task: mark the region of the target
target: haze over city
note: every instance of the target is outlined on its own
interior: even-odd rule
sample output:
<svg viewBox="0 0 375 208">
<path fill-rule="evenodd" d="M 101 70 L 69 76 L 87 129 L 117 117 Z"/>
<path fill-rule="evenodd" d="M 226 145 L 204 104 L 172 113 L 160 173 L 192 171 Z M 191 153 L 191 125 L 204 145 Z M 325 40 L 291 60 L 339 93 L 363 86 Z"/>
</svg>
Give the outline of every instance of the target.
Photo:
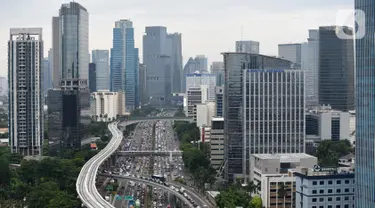
<svg viewBox="0 0 375 208">
<path fill-rule="evenodd" d="M 281 0 L 277 1 L 267 0 L 260 1 L 254 0 L 242 0 L 238 1 L 216 0 L 177 2 L 170 0 L 153 1 L 117 0 L 104 1 L 98 0 L 82 0 L 77 2 L 85 6 L 90 14 L 89 27 L 89 39 L 90 49 L 110 49 L 112 45 L 112 29 L 116 20 L 121 19 L 130 19 L 134 22 L 136 47 L 140 48 L 140 60 L 142 60 L 142 36 L 146 26 L 165 26 L 170 33 L 177 32 L 182 33 L 183 60 L 185 65 L 188 58 L 200 54 L 205 54 L 208 58 L 208 62 L 217 61 L 222 61 L 221 52 L 234 51 L 234 41 L 239 40 L 255 40 L 260 42 L 260 50 L 261 54 L 277 55 L 277 44 L 306 41 L 308 29 L 312 29 L 324 25 L 335 25 L 337 11 L 341 9 L 353 9 L 353 0 L 331 0 L 327 1 L 321 0 L 312 1 L 294 0 Z M 2 1 L 0 9 L 0 38 L 1 42 L 0 59 L 0 75 L 7 76 L 7 41 L 9 37 L 9 28 L 20 27 L 42 27 L 45 47 L 44 53 L 45 57 L 51 45 L 52 34 L 51 23 L 51 17 L 58 15 L 58 10 L 62 4 L 70 1 L 48 0 L 20 0 L 18 1 Z"/>
</svg>

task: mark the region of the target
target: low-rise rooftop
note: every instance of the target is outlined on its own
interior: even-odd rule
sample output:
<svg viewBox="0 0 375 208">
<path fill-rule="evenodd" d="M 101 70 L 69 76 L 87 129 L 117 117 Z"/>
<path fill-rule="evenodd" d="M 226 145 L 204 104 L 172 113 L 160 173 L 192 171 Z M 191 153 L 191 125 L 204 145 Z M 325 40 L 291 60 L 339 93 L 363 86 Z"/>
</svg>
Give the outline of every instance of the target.
<svg viewBox="0 0 375 208">
<path fill-rule="evenodd" d="M 254 157 L 261 159 L 279 159 L 281 163 L 288 163 L 299 162 L 301 158 L 302 159 L 309 158 L 314 158 L 316 157 L 303 153 L 291 153 L 287 154 L 253 154 Z"/>
</svg>

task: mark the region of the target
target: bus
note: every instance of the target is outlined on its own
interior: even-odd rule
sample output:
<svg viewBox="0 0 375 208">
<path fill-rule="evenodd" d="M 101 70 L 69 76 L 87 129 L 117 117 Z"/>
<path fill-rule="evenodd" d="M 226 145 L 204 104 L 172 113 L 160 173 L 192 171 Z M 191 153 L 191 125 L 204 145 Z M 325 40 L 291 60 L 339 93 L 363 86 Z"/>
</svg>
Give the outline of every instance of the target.
<svg viewBox="0 0 375 208">
<path fill-rule="evenodd" d="M 164 176 L 158 175 L 152 175 L 152 179 L 157 180 L 164 182 L 166 181 L 166 178 Z"/>
</svg>

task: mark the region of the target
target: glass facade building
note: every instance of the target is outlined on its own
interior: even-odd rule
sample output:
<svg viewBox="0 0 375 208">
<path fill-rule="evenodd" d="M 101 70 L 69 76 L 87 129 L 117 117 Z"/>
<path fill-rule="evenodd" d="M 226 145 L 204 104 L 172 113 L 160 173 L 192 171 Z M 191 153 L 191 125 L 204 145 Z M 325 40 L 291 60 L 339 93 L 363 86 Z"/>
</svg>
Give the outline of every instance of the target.
<svg viewBox="0 0 375 208">
<path fill-rule="evenodd" d="M 375 26 L 374 22 L 375 16 L 375 1 L 371 0 L 355 0 L 355 9 L 364 11 L 364 15 L 361 12 L 357 13 L 356 20 L 359 24 L 360 27 L 365 27 L 366 33 L 364 37 L 356 40 L 356 124 L 356 139 L 355 184 L 355 207 L 360 208 L 371 208 L 375 207 L 375 122 L 375 54 L 374 50 L 375 40 Z M 366 24 L 362 25 L 364 17 L 366 20 Z"/>
<path fill-rule="evenodd" d="M 348 27 L 335 26 L 319 27 L 319 56 L 318 89 L 319 105 L 331 105 L 333 110 L 334 109 L 343 111 L 354 110 L 355 106 L 354 91 L 354 51 L 353 47 L 354 43 L 353 37 L 354 38 L 352 29 Z M 337 36 L 337 31 L 344 31 L 352 39 L 342 39 Z"/>
<path fill-rule="evenodd" d="M 136 86 L 138 78 L 138 64 L 139 60 L 138 55 L 138 49 L 133 45 L 135 44 L 134 37 L 134 32 L 133 23 L 129 20 L 120 20 L 115 22 L 115 27 L 113 30 L 113 47 L 111 50 L 111 71 L 110 75 L 111 85 L 111 91 L 115 92 L 120 91 L 124 91 L 126 97 L 125 101 L 127 110 L 131 110 L 135 109 L 138 105 L 137 86 Z"/>
<path fill-rule="evenodd" d="M 224 59 L 224 65 L 225 79 L 223 96 L 224 95 L 223 113 L 225 122 L 224 130 L 225 134 L 225 167 L 224 176 L 227 181 L 234 181 L 237 176 L 242 178 L 244 170 L 248 175 L 248 169 L 243 164 L 243 149 L 244 145 L 243 140 L 243 127 L 245 118 L 243 114 L 243 85 L 244 69 L 266 69 L 281 68 L 285 69 L 290 68 L 291 62 L 284 60 L 272 57 L 257 54 L 239 53 L 223 53 Z"/>
<path fill-rule="evenodd" d="M 96 84 L 96 90 L 108 90 L 109 88 L 109 51 L 107 50 L 93 50 L 92 53 L 92 63 L 94 63 L 96 67 L 96 78 L 95 76 Z M 91 78 L 90 81 L 91 83 Z"/>
</svg>

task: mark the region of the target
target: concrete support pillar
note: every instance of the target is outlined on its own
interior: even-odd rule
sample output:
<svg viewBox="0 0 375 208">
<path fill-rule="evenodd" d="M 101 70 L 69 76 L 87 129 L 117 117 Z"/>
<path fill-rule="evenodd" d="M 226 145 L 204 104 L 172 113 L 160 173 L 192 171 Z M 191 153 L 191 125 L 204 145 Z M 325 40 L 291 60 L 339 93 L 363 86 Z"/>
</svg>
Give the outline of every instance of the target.
<svg viewBox="0 0 375 208">
<path fill-rule="evenodd" d="M 111 166 L 115 166 L 116 164 L 116 155 L 111 155 L 110 158 L 111 162 Z"/>
</svg>

